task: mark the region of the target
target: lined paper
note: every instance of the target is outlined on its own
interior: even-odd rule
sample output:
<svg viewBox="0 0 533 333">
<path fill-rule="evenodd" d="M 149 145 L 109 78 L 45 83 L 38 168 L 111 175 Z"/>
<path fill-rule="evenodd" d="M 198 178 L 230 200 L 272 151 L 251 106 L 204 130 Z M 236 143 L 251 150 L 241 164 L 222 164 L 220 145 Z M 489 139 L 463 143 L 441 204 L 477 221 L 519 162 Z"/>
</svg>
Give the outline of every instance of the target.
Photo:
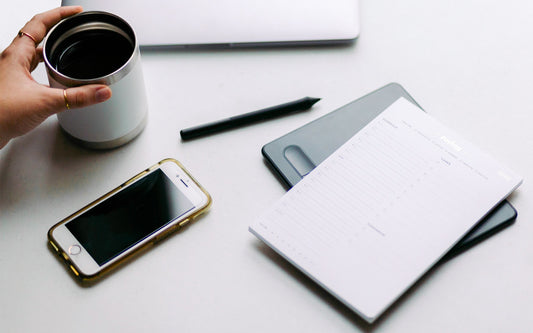
<svg viewBox="0 0 533 333">
<path fill-rule="evenodd" d="M 295 186 L 269 210 L 250 226 L 249 230 L 369 322 L 373 321 L 434 264 L 488 212 L 520 185 L 521 178 L 407 101 L 401 98 L 378 116 Z"/>
</svg>

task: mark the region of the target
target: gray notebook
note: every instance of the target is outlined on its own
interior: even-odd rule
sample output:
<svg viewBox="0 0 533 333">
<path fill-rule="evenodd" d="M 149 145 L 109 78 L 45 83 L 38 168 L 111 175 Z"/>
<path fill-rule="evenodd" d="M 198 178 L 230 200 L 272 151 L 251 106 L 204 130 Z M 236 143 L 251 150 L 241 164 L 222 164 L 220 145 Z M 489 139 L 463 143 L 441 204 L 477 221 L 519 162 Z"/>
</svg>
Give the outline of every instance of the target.
<svg viewBox="0 0 533 333">
<path fill-rule="evenodd" d="M 324 116 L 301 127 L 263 146 L 262 153 L 279 176 L 289 188 L 293 186 L 368 123 L 401 97 L 420 107 L 401 85 L 395 83 L 391 83 L 360 98 Z M 453 247 L 445 258 L 449 258 L 467 249 L 516 221 L 517 212 L 509 202 L 504 201 L 487 215 L 475 228 Z"/>
</svg>

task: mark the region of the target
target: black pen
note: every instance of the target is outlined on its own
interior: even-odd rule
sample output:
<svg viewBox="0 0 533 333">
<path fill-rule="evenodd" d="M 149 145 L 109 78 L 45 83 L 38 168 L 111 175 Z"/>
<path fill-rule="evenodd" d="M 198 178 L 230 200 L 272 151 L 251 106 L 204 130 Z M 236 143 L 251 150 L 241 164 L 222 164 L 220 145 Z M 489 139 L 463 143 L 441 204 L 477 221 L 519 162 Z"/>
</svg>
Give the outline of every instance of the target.
<svg viewBox="0 0 533 333">
<path fill-rule="evenodd" d="M 180 133 L 182 139 L 185 140 L 230 129 L 238 127 L 260 121 L 269 119 L 288 114 L 293 112 L 307 110 L 320 100 L 320 98 L 305 97 L 301 99 L 283 104 L 235 116 L 225 119 L 197 126 L 181 130 Z"/>
</svg>

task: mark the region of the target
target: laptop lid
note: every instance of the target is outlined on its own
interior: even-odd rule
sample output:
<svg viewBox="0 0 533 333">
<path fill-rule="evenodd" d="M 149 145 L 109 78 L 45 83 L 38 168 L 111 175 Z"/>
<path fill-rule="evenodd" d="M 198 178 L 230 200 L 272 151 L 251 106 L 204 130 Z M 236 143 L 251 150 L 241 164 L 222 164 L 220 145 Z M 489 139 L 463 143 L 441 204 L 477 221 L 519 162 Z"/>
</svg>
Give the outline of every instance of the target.
<svg viewBox="0 0 533 333">
<path fill-rule="evenodd" d="M 111 12 L 123 18 L 130 23 L 136 32 L 141 46 L 176 46 L 191 47 L 200 46 L 227 47 L 271 45 L 304 45 L 346 43 L 354 41 L 359 36 L 359 23 L 358 0 L 208 0 L 133 0 L 125 1 L 93 0 L 62 0 L 62 5 L 81 5 L 86 10 L 95 10 Z"/>
</svg>

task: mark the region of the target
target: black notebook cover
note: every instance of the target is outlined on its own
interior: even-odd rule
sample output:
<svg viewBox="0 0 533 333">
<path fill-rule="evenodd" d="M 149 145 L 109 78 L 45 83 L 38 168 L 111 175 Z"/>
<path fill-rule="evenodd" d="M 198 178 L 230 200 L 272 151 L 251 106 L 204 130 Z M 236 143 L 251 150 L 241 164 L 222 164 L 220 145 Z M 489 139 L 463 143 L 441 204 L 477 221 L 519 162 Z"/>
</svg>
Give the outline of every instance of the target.
<svg viewBox="0 0 533 333">
<path fill-rule="evenodd" d="M 378 115 L 398 99 L 403 97 L 415 105 L 420 107 L 401 85 L 395 83 L 391 83 L 360 98 L 273 141 L 262 147 L 262 154 L 289 188 L 293 186 L 344 143 Z M 447 254 L 446 259 L 456 255 L 481 241 L 514 222 L 518 213 L 509 202 L 505 201 L 494 209 L 468 234 Z"/>
</svg>

